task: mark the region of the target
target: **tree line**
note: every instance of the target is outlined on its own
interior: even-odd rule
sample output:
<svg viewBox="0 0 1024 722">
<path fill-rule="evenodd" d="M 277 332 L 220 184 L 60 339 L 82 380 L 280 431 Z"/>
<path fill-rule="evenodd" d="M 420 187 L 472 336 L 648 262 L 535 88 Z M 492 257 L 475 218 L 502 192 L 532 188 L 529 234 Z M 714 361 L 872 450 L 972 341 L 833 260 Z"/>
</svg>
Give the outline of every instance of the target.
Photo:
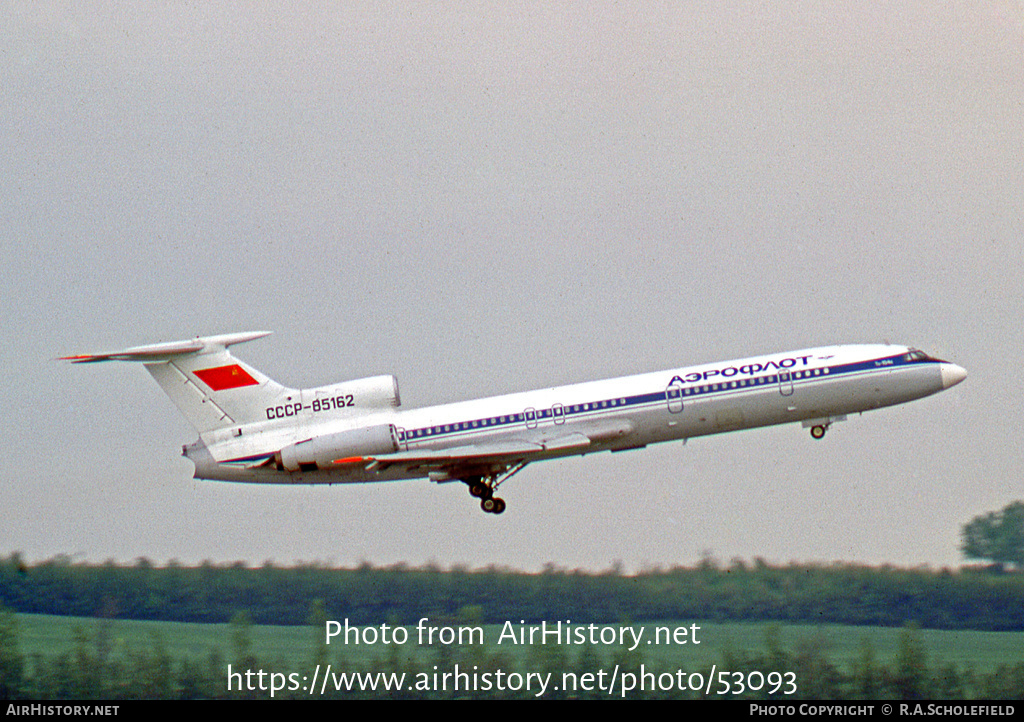
<svg viewBox="0 0 1024 722">
<path fill-rule="evenodd" d="M 499 623 L 509 618 L 530 621 L 569 619 L 598 623 L 690 619 L 898 626 L 911 622 L 934 629 L 1024 630 L 1024 575 L 983 568 L 949 569 L 874 567 L 850 564 L 805 564 L 771 565 L 761 560 L 723 564 L 708 559 L 695 566 L 648 570 L 628 576 L 615 569 L 597 573 L 548 568 L 538 574 L 491 567 L 482 569 L 363 565 L 345 570 L 316 564 L 248 566 L 242 563 L 156 566 L 141 557 L 132 564 L 88 564 L 60 557 L 29 565 L 16 553 L 0 561 L 0 606 L 25 613 L 209 623 L 226 623 L 243 610 L 258 624 L 301 625 L 307 622 L 311 603 L 319 599 L 332 619 L 348 618 L 355 624 L 413 624 L 422 617 L 446 618 L 469 606 L 482 609 L 484 623 Z"/>
</svg>

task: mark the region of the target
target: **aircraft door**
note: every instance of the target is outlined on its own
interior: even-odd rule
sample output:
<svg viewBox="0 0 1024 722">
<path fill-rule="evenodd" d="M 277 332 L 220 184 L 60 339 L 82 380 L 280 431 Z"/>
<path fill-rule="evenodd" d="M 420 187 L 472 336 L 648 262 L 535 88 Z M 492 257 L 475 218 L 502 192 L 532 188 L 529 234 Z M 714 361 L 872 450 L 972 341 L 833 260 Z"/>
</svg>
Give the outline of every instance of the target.
<svg viewBox="0 0 1024 722">
<path fill-rule="evenodd" d="M 524 418 L 527 428 L 533 429 L 537 427 L 538 423 L 536 409 L 531 407 L 524 410 Z"/>
<path fill-rule="evenodd" d="M 557 403 L 553 405 L 551 412 L 554 424 L 559 425 L 564 424 L 565 420 L 564 406 L 560 403 Z"/>
<path fill-rule="evenodd" d="M 779 390 L 782 396 L 792 396 L 794 389 L 792 372 L 788 370 L 780 370 L 779 377 Z"/>
</svg>

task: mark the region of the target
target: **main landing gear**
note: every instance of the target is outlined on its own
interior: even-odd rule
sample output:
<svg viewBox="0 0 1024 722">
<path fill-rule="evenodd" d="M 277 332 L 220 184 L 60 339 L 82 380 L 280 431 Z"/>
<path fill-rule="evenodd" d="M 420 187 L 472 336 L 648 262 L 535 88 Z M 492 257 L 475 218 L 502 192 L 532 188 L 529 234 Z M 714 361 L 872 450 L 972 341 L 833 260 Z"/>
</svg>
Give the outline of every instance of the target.
<svg viewBox="0 0 1024 722">
<path fill-rule="evenodd" d="M 485 513 L 501 514 L 506 509 L 506 504 L 504 500 L 499 497 L 493 496 L 495 486 L 489 481 L 485 482 L 480 476 L 462 480 L 468 485 L 471 496 L 481 499 L 481 508 Z"/>
<path fill-rule="evenodd" d="M 499 486 L 527 466 L 527 461 L 519 461 L 497 468 L 491 467 L 484 475 L 462 476 L 461 481 L 468 485 L 471 496 L 481 499 L 480 506 L 484 512 L 497 515 L 505 512 L 506 504 L 504 500 L 493 495 Z M 474 473 L 480 474 L 480 470 Z"/>
<path fill-rule="evenodd" d="M 829 426 L 829 424 L 825 424 L 823 425 L 818 425 L 812 426 L 810 432 L 813 439 L 819 440 L 824 437 Z"/>
</svg>

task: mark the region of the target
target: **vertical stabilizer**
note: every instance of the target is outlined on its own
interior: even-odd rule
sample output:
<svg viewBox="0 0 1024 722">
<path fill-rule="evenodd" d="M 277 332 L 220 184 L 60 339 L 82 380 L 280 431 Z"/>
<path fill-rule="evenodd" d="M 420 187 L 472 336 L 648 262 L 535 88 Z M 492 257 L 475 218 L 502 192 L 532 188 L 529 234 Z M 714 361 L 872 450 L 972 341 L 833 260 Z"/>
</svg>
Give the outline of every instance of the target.
<svg viewBox="0 0 1024 722">
<path fill-rule="evenodd" d="M 199 433 L 266 419 L 265 409 L 291 397 L 298 398 L 298 392 L 281 385 L 232 355 L 228 350 L 229 346 L 267 336 L 270 332 L 250 332 L 196 338 L 182 341 L 141 346 L 110 353 L 63 357 L 75 363 L 88 363 L 111 360 L 142 361 L 153 377 Z"/>
</svg>

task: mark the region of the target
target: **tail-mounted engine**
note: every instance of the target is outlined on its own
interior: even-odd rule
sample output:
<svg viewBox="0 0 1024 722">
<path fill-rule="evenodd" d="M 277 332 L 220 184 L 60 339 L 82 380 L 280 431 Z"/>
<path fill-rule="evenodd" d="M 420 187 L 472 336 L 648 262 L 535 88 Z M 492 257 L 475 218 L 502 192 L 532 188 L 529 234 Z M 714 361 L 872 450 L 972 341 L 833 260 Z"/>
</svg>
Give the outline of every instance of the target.
<svg viewBox="0 0 1024 722">
<path fill-rule="evenodd" d="M 275 461 L 278 469 L 294 472 L 299 471 L 314 471 L 321 469 L 341 468 L 346 464 L 358 463 L 373 455 L 392 453 L 399 449 L 397 430 L 393 424 L 380 425 L 318 436 L 305 441 L 287 446 L 275 455 Z"/>
<path fill-rule="evenodd" d="M 397 378 L 392 375 L 378 376 L 348 381 L 331 385 L 306 390 L 302 392 L 305 405 L 310 406 L 314 414 L 337 410 L 347 410 L 397 408 L 401 405 Z"/>
</svg>

